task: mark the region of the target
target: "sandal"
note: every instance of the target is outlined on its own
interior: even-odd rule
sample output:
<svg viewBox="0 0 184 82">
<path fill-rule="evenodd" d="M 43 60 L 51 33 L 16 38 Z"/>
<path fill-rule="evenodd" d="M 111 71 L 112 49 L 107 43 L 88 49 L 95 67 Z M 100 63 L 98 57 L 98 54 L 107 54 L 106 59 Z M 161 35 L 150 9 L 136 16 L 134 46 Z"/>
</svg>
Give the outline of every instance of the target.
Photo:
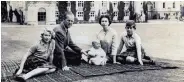
<svg viewBox="0 0 184 82">
<path fill-rule="evenodd" d="M 26 80 L 20 75 L 19 75 L 15 77 L 15 80 L 19 82 L 26 82 Z"/>
</svg>

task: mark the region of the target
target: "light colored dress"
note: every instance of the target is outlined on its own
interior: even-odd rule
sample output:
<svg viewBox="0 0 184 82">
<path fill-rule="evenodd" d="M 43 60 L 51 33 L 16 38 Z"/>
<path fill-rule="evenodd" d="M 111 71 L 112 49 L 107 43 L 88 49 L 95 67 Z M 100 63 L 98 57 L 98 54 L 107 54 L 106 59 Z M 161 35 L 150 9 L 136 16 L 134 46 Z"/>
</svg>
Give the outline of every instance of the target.
<svg viewBox="0 0 184 82">
<path fill-rule="evenodd" d="M 89 63 L 91 64 L 98 65 L 102 65 L 102 62 L 105 61 L 106 62 L 107 61 L 106 54 L 102 48 L 96 49 L 92 47 L 89 51 L 88 54 L 92 57 L 90 58 L 89 59 Z"/>
<path fill-rule="evenodd" d="M 49 60 L 50 56 L 52 56 L 55 48 L 55 41 L 53 40 L 51 40 L 49 44 L 45 44 L 41 39 L 35 46 L 31 47 L 31 50 L 30 48 L 29 53 L 32 55 L 28 56 L 28 57 L 24 65 L 23 72 L 26 73 L 34 69 L 39 68 L 55 68 L 55 67 Z"/>
<path fill-rule="evenodd" d="M 104 32 L 103 28 L 97 35 L 97 39 L 100 43 L 102 48 L 106 53 L 108 55 L 116 55 L 117 53 L 118 44 L 117 39 L 117 32 L 113 29 L 109 27 L 109 30 L 106 32 Z"/>
</svg>

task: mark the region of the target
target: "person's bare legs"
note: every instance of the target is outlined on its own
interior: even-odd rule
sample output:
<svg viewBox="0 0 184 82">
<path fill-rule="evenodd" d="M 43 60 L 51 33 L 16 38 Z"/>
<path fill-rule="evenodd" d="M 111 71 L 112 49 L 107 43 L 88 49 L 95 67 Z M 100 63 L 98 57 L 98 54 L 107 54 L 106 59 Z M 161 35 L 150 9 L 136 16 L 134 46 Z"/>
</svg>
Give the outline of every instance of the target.
<svg viewBox="0 0 184 82">
<path fill-rule="evenodd" d="M 51 73 L 57 70 L 54 68 L 52 69 L 50 69 L 44 73 Z"/>
<path fill-rule="evenodd" d="M 56 70 L 54 69 L 50 70 L 49 68 L 37 68 L 33 70 L 27 73 L 28 74 L 24 74 L 23 73 L 22 78 L 26 80 L 36 75 L 39 75 L 40 74 L 54 72 Z"/>
</svg>

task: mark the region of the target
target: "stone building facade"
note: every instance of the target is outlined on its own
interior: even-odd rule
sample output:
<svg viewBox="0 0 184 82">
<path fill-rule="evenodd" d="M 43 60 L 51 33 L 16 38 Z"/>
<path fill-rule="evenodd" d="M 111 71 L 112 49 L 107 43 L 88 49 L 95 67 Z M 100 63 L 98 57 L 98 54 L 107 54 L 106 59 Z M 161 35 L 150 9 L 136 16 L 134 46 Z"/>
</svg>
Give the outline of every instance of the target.
<svg viewBox="0 0 184 82">
<path fill-rule="evenodd" d="M 23 11 L 24 15 L 25 23 L 26 23 L 30 25 L 49 25 L 56 24 L 56 22 L 58 19 L 59 13 L 56 1 L 7 1 L 7 4 L 12 7 L 13 10 L 17 9 L 21 9 Z M 184 1 L 148 1 L 148 16 L 150 19 L 154 16 L 155 12 L 157 15 L 158 13 L 160 17 L 164 17 L 167 14 L 169 14 L 171 19 L 175 19 L 176 16 L 181 13 L 182 14 L 184 15 Z M 98 1 L 92 1 L 90 7 L 91 5 L 91 9 L 89 15 L 90 16 L 89 21 L 93 22 L 97 20 L 96 19 L 100 11 L 100 15 L 104 15 L 107 14 L 107 10 L 109 10 L 109 8 L 110 2 L 111 2 L 113 7 L 113 11 L 114 15 L 113 20 L 118 20 L 118 5 L 119 1 Z M 84 5 L 84 1 L 76 1 L 76 12 L 75 17 L 79 20 L 83 21 L 84 19 L 84 13 L 83 9 Z M 143 1 L 134 1 L 133 3 L 134 11 L 139 14 L 142 14 L 143 12 Z M 125 5 L 124 12 L 125 12 L 125 16 L 124 18 L 125 20 L 129 18 L 129 10 L 128 10 L 130 3 L 130 1 L 124 1 Z M 70 11 L 71 11 L 71 4 L 69 0 L 67 9 Z M 8 6 L 7 8 L 9 8 Z M 15 19 L 14 20 L 15 22 Z"/>
</svg>

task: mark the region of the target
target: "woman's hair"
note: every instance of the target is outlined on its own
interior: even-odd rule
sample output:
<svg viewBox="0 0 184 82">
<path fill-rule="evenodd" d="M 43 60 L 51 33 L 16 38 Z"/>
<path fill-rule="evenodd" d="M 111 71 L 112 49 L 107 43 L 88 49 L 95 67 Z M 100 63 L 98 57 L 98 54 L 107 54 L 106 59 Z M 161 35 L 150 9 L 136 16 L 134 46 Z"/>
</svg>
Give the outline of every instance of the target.
<svg viewBox="0 0 184 82">
<path fill-rule="evenodd" d="M 99 23 L 101 26 L 101 22 L 102 18 L 107 18 L 109 22 L 109 27 L 111 24 L 111 20 L 109 15 L 102 15 L 99 19 Z"/>
<path fill-rule="evenodd" d="M 136 29 L 136 25 L 134 21 L 132 20 L 130 20 L 126 22 L 126 26 L 125 29 L 127 26 L 131 26 L 135 29 Z"/>
<path fill-rule="evenodd" d="M 54 32 L 53 32 L 50 30 L 46 30 L 48 29 L 44 30 L 41 34 L 41 37 L 42 39 L 45 32 L 49 32 L 51 36 L 51 39 L 54 39 L 55 35 Z"/>
</svg>

